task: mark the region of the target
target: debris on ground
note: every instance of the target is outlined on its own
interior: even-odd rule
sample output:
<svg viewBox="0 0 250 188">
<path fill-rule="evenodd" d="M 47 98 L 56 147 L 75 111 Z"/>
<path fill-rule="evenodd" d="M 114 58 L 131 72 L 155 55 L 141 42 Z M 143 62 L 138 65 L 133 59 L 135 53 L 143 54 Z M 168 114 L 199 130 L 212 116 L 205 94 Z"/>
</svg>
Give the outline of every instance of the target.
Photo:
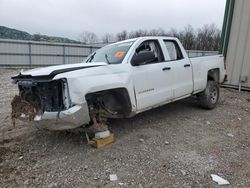
<svg viewBox="0 0 250 188">
<path fill-rule="evenodd" d="M 5 140 L 5 131 L 6 133 L 5 128 L 3 128 L 1 132 L 1 134 L 2 134 L 0 143 L 4 144 Z"/>
<path fill-rule="evenodd" d="M 169 145 L 170 143 L 167 141 L 165 141 L 165 145 Z"/>
<path fill-rule="evenodd" d="M 226 180 L 219 176 L 215 174 L 211 174 L 212 180 L 216 182 L 217 183 L 219 184 L 217 185 L 229 185 L 230 183 Z"/>
<path fill-rule="evenodd" d="M 184 170 L 180 170 L 183 176 L 185 176 L 187 174 Z"/>
<path fill-rule="evenodd" d="M 144 142 L 144 139 L 142 138 L 139 139 L 140 142 Z"/>
<path fill-rule="evenodd" d="M 110 181 L 117 181 L 118 179 L 117 175 L 115 174 L 110 174 Z"/>
<path fill-rule="evenodd" d="M 52 188 L 57 187 L 57 183 L 50 183 L 48 186 L 48 188 Z"/>
<path fill-rule="evenodd" d="M 25 100 L 23 100 L 21 96 L 16 95 L 13 99 L 11 103 L 12 110 L 11 117 L 11 118 L 13 122 L 14 127 L 15 125 L 15 119 L 17 119 L 22 116 L 28 116 L 30 121 L 33 120 L 36 114 L 34 107 L 28 102 Z"/>
<path fill-rule="evenodd" d="M 35 115 L 34 120 L 35 121 L 40 121 L 42 119 L 42 115 Z"/>
<path fill-rule="evenodd" d="M 234 137 L 234 135 L 230 133 L 228 133 L 227 136 L 230 137 Z"/>
</svg>

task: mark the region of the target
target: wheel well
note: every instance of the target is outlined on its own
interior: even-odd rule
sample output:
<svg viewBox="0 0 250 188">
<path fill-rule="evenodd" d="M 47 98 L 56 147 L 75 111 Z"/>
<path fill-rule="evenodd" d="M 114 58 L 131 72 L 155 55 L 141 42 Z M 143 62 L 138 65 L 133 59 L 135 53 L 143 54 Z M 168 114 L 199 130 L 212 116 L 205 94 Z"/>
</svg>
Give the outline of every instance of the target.
<svg viewBox="0 0 250 188">
<path fill-rule="evenodd" d="M 212 80 L 217 82 L 218 84 L 219 80 L 219 69 L 218 68 L 216 69 L 212 69 L 208 71 L 208 76 L 207 80 Z"/>
<path fill-rule="evenodd" d="M 112 89 L 90 93 L 86 95 L 86 99 L 89 108 L 90 114 L 96 114 L 99 116 L 110 118 L 128 117 L 131 113 L 132 107 L 130 99 L 128 92 L 126 88 L 115 88 L 117 89 Z"/>
</svg>

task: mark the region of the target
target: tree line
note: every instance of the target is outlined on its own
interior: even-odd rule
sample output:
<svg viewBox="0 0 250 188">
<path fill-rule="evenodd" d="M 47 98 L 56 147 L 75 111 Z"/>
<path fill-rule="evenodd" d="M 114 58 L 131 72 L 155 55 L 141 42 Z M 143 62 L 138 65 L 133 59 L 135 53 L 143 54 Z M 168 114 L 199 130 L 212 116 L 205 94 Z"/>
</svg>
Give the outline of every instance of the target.
<svg viewBox="0 0 250 188">
<path fill-rule="evenodd" d="M 100 39 L 94 32 L 84 31 L 79 37 L 79 41 L 86 44 L 101 43 L 110 43 L 114 42 L 128 39 L 133 38 L 145 36 L 164 36 L 177 37 L 182 43 L 185 49 L 190 50 L 214 51 L 218 51 L 220 46 L 221 31 L 214 23 L 209 25 L 205 25 L 201 28 L 195 29 L 190 25 L 188 25 L 182 30 L 171 29 L 170 31 L 166 31 L 161 28 L 156 29 L 148 30 L 139 29 L 134 31 L 130 31 L 124 30 L 116 34 L 108 33 L 104 34 Z"/>
</svg>

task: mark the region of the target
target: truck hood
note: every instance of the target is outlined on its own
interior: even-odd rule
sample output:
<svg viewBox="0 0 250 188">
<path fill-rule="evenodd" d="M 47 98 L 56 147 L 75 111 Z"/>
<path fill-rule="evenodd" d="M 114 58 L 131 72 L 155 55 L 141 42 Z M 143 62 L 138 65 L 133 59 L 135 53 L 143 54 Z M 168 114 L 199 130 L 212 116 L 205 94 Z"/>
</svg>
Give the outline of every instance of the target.
<svg viewBox="0 0 250 188">
<path fill-rule="evenodd" d="M 37 68 L 26 71 L 22 71 L 19 73 L 20 74 L 11 78 L 14 79 L 19 79 L 31 77 L 39 77 L 48 76 L 51 78 L 52 78 L 58 74 L 64 73 L 67 72 L 75 71 L 77 70 L 90 68 L 103 66 L 107 66 L 108 64 L 104 62 L 94 62 L 92 63 L 82 63 L 70 64 L 64 65 L 52 66 L 41 68 Z"/>
</svg>

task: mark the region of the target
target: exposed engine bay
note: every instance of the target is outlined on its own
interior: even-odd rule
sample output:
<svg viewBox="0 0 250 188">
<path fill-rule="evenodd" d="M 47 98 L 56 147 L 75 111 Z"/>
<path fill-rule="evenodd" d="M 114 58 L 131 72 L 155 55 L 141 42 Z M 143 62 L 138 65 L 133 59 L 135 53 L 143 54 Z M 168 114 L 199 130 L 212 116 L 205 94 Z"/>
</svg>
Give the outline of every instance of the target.
<svg viewBox="0 0 250 188">
<path fill-rule="evenodd" d="M 18 119 L 24 117 L 28 117 L 30 121 L 34 119 L 36 115 L 42 115 L 45 111 L 50 112 L 59 112 L 64 110 L 70 107 L 70 103 L 68 91 L 67 87 L 67 83 L 63 80 L 44 81 L 28 80 L 21 80 L 17 82 L 19 90 L 19 96 L 15 96 L 12 101 L 11 106 L 12 104 L 12 119 Z"/>
<path fill-rule="evenodd" d="M 45 112 L 56 112 L 58 118 L 60 118 L 60 114 L 74 106 L 75 105 L 71 103 L 67 80 L 64 79 L 56 80 L 37 79 L 36 77 L 30 77 L 29 79 L 25 78 L 15 80 L 18 85 L 19 91 L 19 95 L 14 97 L 11 104 L 12 106 L 12 116 L 13 124 L 15 124 L 15 119 L 27 119 L 30 121 L 39 121 L 42 117 Z M 105 124 L 107 118 L 116 118 L 129 117 L 131 110 L 131 105 L 128 94 L 124 88 L 119 88 L 92 93 L 90 93 L 85 96 L 90 120 L 86 125 L 94 132 L 107 130 L 107 126 Z"/>
</svg>

